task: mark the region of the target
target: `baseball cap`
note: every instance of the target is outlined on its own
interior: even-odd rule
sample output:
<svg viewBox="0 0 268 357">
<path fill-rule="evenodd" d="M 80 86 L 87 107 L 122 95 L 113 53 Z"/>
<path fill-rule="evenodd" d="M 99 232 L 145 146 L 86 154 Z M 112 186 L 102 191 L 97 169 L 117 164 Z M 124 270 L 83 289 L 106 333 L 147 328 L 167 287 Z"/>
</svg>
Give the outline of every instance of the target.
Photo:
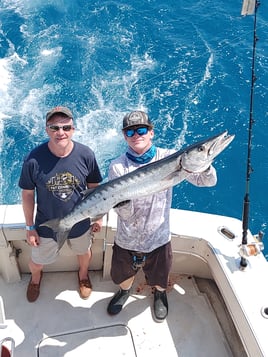
<svg viewBox="0 0 268 357">
<path fill-rule="evenodd" d="M 54 108 L 49 111 L 46 115 L 46 122 L 48 122 L 51 118 L 54 115 L 60 113 L 64 114 L 70 118 L 74 119 L 73 118 L 73 115 L 71 111 L 66 107 L 62 106 L 58 106 Z"/>
<path fill-rule="evenodd" d="M 141 111 L 134 111 L 125 115 L 123 119 L 123 130 L 129 127 L 140 125 L 143 125 L 148 127 L 153 128 L 153 125 L 148 116 L 145 112 Z"/>
</svg>

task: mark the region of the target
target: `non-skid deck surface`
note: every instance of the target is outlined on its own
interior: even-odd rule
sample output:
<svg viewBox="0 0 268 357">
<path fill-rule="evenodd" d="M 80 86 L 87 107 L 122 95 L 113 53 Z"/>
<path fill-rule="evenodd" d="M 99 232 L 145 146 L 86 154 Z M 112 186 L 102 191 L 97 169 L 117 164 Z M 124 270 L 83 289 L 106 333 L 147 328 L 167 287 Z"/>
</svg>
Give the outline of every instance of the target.
<svg viewBox="0 0 268 357">
<path fill-rule="evenodd" d="M 0 293 L 4 302 L 6 322 L 8 326 L 0 330 L 0 339 L 7 336 L 14 337 L 16 344 L 14 357 L 54 357 L 61 356 L 72 357 L 95 356 L 99 357 L 104 356 L 151 357 L 149 356 L 216 357 L 233 356 L 229 346 L 205 294 L 199 292 L 194 279 L 184 275 L 172 275 L 168 292 L 169 314 L 165 322 L 159 324 L 153 320 L 152 313 L 153 295 L 150 287 L 145 284 L 143 273 L 139 273 L 136 279 L 131 296 L 120 314 L 112 317 L 107 314 L 106 309 L 110 299 L 118 289 L 110 280 L 106 281 L 102 280 L 101 272 L 89 272 L 93 285 L 93 292 L 88 300 L 82 300 L 79 296 L 77 290 L 77 273 L 72 272 L 64 273 L 44 273 L 41 288 L 40 298 L 34 303 L 28 303 L 25 294 L 30 276 L 26 273 L 22 277 L 21 282 L 14 284 L 6 284 L 0 276 Z"/>
</svg>

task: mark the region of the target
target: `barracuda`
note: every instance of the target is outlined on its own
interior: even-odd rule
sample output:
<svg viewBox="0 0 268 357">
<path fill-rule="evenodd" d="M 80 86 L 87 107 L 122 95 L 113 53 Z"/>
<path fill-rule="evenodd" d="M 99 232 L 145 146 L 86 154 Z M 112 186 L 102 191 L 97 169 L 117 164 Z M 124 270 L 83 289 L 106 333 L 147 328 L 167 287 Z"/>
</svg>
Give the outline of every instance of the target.
<svg viewBox="0 0 268 357">
<path fill-rule="evenodd" d="M 190 172 L 197 173 L 205 171 L 211 164 L 217 155 L 221 153 L 231 142 L 234 138 L 234 135 L 228 135 L 227 131 L 189 146 L 170 155 L 162 159 L 141 167 L 132 172 L 100 185 L 93 190 L 91 189 L 85 191 L 83 199 L 69 214 L 62 218 L 50 220 L 41 225 L 49 227 L 56 233 L 58 245 L 58 249 L 61 249 L 72 227 L 77 223 L 89 217 L 92 223 L 104 216 L 109 210 L 127 201 L 156 193 L 176 185 L 186 179 Z"/>
</svg>

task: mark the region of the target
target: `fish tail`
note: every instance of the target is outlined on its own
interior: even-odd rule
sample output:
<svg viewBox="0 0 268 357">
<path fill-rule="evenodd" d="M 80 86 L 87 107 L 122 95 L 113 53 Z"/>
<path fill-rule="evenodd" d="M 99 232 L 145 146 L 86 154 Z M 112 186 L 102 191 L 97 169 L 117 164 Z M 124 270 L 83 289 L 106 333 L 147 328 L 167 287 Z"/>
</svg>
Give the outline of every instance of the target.
<svg viewBox="0 0 268 357">
<path fill-rule="evenodd" d="M 58 247 L 58 252 L 61 249 L 68 237 L 70 231 L 68 230 L 63 232 L 61 231 L 57 232 L 56 235 Z"/>
<path fill-rule="evenodd" d="M 58 251 L 61 249 L 64 243 L 68 237 L 70 230 L 66 230 L 62 231 L 60 228 L 60 220 L 61 219 L 57 218 L 45 222 L 40 225 L 48 227 L 53 230 L 53 231 L 56 235 L 56 238 L 58 246 Z"/>
</svg>

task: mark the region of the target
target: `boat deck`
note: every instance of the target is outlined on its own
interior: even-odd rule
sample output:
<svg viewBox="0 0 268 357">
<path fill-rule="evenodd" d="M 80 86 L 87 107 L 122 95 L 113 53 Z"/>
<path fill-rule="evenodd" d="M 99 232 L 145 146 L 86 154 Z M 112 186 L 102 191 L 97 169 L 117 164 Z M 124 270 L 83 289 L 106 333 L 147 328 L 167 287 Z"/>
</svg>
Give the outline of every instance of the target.
<svg viewBox="0 0 268 357">
<path fill-rule="evenodd" d="M 225 323 L 219 323 L 214 311 L 215 306 L 220 315 L 226 320 L 225 312 L 218 310 L 216 292 L 212 298 L 199 290 L 198 284 L 206 291 L 206 285 L 212 282 L 203 278 L 198 282 L 192 277 L 185 275 L 172 274 L 168 291 L 169 314 L 165 322 L 159 323 L 154 321 L 152 314 L 153 294 L 150 287 L 145 284 L 142 271 L 138 273 L 131 295 L 120 315 L 114 316 L 107 315 L 106 306 L 117 289 L 111 280 L 104 280 L 100 271 L 90 272 L 93 288 L 93 292 L 88 300 L 82 300 L 77 291 L 77 272 L 44 273 L 39 299 L 33 303 L 29 303 L 26 298 L 26 291 L 30 276 L 24 273 L 20 282 L 8 284 L 0 277 L 0 289 L 4 304 L 7 327 L 0 329 L 0 339 L 7 336 L 15 338 L 15 349 L 14 356 L 26 357 L 87 356 L 97 354 L 101 356 L 155 356 L 166 355 L 170 357 L 177 356 L 222 357 L 244 355 L 243 348 L 238 348 L 239 344 L 235 343 L 236 351 L 231 350 L 232 346 L 228 343 L 228 335 L 235 339 L 235 333 L 229 320 Z M 209 291 L 214 290 L 209 286 Z"/>
<path fill-rule="evenodd" d="M 30 248 L 25 241 L 24 219 L 21 206 L 14 206 L 0 207 L 0 219 L 2 216 L 2 228 L 0 229 L 0 341 L 6 337 L 12 337 L 15 341 L 15 350 L 14 357 L 87 356 L 95 352 L 100 356 L 159 356 L 163 355 L 188 357 L 193 356 L 203 357 L 216 356 L 262 357 L 268 355 L 268 341 L 267 337 L 268 319 L 268 288 L 264 277 L 268 275 L 268 267 L 266 259 L 257 249 L 261 250 L 261 242 L 256 241 L 252 235 L 248 235 L 248 244 L 245 248 L 250 252 L 246 268 L 241 269 L 241 221 L 234 218 L 180 210 L 171 210 L 171 239 L 173 254 L 173 261 L 168 291 L 169 315 L 163 323 L 155 322 L 152 315 L 153 295 L 151 288 L 146 285 L 142 271 L 139 272 L 130 297 L 121 313 L 116 316 L 109 316 L 106 310 L 111 297 L 118 289 L 110 279 L 110 273 L 112 250 L 116 228 L 116 216 L 113 211 L 109 212 L 101 232 L 96 235 L 92 246 L 93 256 L 90 266 L 90 275 L 93 285 L 93 292 L 88 300 L 82 300 L 77 291 L 77 259 L 65 243 L 56 262 L 44 268 L 40 297 L 35 303 L 29 303 L 26 298 L 26 290 L 30 277 L 28 265 L 30 254 Z M 1 307 L 1 299 L 5 307 Z"/>
</svg>

